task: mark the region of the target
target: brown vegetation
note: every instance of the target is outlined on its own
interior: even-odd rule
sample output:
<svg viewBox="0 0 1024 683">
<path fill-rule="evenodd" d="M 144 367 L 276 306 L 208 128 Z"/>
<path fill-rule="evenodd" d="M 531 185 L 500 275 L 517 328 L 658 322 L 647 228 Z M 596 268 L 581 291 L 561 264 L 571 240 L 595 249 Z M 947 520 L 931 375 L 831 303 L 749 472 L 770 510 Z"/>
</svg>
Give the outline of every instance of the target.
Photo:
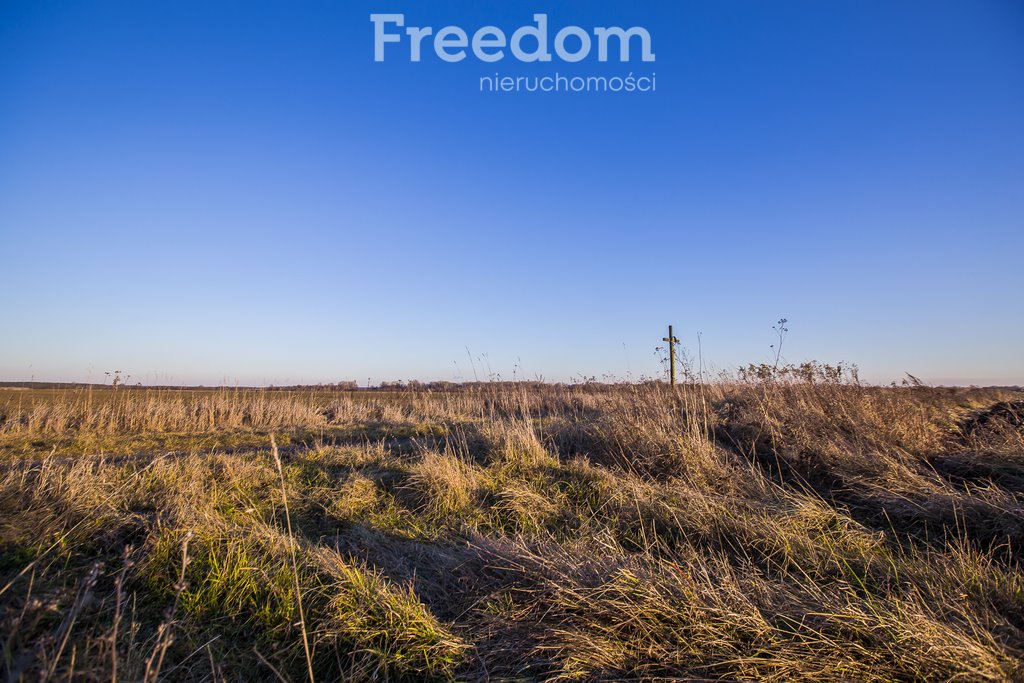
<svg viewBox="0 0 1024 683">
<path fill-rule="evenodd" d="M 35 399 L 15 391 L 0 407 L 0 664 L 10 680 L 49 678 L 88 680 L 422 680 L 1024 680 L 1024 583 L 1020 550 L 1024 537 L 1024 402 L 1011 391 L 864 386 L 839 368 L 755 368 L 738 380 L 701 385 L 544 386 L 503 384 L 396 396 L 256 391 L 172 392 L 131 388 L 98 398 L 84 390 Z"/>
</svg>

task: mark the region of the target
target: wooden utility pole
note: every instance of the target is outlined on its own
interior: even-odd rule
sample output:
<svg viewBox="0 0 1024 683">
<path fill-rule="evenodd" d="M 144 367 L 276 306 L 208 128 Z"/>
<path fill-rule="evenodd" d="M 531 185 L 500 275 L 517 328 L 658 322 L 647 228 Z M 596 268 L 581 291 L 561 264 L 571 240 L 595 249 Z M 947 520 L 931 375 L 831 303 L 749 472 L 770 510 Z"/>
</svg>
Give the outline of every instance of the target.
<svg viewBox="0 0 1024 683">
<path fill-rule="evenodd" d="M 675 346 L 679 341 L 673 334 L 672 324 L 668 326 L 668 336 L 662 339 L 663 341 L 668 342 L 670 355 L 670 380 L 671 386 L 675 386 L 676 382 L 675 357 Z"/>
</svg>

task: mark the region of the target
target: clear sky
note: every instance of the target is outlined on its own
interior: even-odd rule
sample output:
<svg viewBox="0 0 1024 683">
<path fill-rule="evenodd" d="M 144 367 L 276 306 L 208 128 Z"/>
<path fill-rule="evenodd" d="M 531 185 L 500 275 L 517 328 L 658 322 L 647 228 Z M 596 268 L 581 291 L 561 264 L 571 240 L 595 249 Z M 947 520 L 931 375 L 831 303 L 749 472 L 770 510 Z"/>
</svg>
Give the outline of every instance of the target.
<svg viewBox="0 0 1024 683">
<path fill-rule="evenodd" d="M 99 380 L 116 368 L 145 383 L 279 383 L 419 379 L 513 378 L 635 377 L 660 371 L 655 348 L 671 322 L 686 348 L 720 370 L 770 359 L 775 320 L 789 319 L 784 359 L 855 362 L 872 382 L 899 379 L 905 371 L 936 383 L 1024 383 L 1024 4 L 1018 0 L 909 1 L 853 0 L 489 1 L 202 2 L 190 0 L 72 2 L 5 0 L 0 6 L 0 347 L 0 380 Z M 656 61 L 584 62 L 440 61 L 427 39 L 421 63 L 409 62 L 407 42 L 386 46 L 385 62 L 374 62 L 372 12 L 404 13 L 407 25 L 518 28 L 546 12 L 552 33 L 565 25 L 646 27 Z M 656 91 L 643 93 L 481 93 L 479 78 L 500 75 L 656 75 Z"/>
</svg>

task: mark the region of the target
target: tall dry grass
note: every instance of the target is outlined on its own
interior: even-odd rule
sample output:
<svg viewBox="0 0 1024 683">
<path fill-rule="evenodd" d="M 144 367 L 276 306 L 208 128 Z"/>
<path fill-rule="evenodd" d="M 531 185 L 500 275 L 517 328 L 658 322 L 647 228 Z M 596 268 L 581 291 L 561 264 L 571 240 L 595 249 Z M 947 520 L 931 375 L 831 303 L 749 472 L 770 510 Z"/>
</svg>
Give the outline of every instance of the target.
<svg viewBox="0 0 1024 683">
<path fill-rule="evenodd" d="M 104 680 L 426 680 L 1021 680 L 1024 676 L 1024 579 L 1019 548 L 1024 539 L 1024 402 L 1010 391 L 866 387 L 840 368 L 753 369 L 740 378 L 711 384 L 595 386 L 487 385 L 459 391 L 376 397 L 243 391 L 182 394 L 130 391 L 91 404 L 74 395 L 5 406 L 0 438 L 20 448 L 0 465 L 0 644 L 5 678 Z M 72 455 L 59 450 L 60 438 L 103 432 L 112 444 L 146 444 L 139 436 L 166 431 L 194 434 L 247 433 L 257 448 Z M 278 451 L 268 436 L 317 433 Z"/>
</svg>

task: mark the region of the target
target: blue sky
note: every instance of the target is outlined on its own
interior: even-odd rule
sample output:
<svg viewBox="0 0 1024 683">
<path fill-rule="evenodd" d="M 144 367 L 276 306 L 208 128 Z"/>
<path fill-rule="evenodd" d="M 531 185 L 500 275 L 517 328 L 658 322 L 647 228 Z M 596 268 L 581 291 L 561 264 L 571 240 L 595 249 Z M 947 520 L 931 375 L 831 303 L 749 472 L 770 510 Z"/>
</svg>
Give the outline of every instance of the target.
<svg viewBox="0 0 1024 683">
<path fill-rule="evenodd" d="M 1024 383 L 1024 300 L 1021 283 L 1024 224 L 1024 5 L 1015 0 L 900 2 L 816 1 L 342 2 L 60 2 L 9 0 L 0 7 L 0 283 L 5 291 L 0 379 L 98 380 L 116 368 L 143 382 L 272 383 L 471 378 L 474 373 L 547 379 L 655 375 L 660 369 L 654 350 L 670 321 L 690 352 L 700 343 L 706 364 L 723 370 L 770 359 L 774 321 L 788 318 L 785 359 L 855 362 L 869 381 L 889 381 L 909 372 L 935 383 Z M 525 64 L 515 61 L 442 63 L 428 48 L 419 64 L 390 44 L 383 63 L 373 61 L 373 12 L 404 13 L 407 25 L 514 30 L 546 12 L 551 27 L 642 26 L 651 32 L 656 61 Z M 548 75 L 657 75 L 654 93 L 480 93 L 481 75 Z"/>
</svg>

